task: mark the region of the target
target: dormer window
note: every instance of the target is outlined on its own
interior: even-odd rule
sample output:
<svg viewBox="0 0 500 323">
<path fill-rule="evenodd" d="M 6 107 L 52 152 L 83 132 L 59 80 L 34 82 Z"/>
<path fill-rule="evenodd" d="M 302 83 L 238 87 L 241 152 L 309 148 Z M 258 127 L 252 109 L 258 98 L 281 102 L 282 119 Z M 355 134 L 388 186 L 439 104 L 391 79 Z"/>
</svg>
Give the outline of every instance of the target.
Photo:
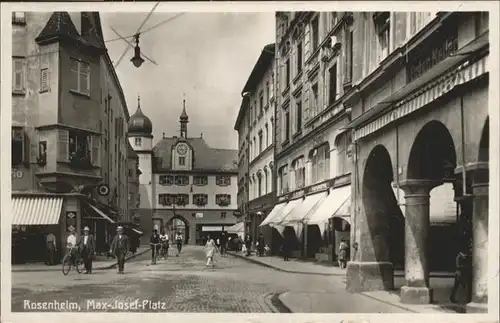
<svg viewBox="0 0 500 323">
<path fill-rule="evenodd" d="M 216 176 L 216 185 L 221 186 L 227 186 L 231 185 L 231 177 L 229 176 Z"/>
<path fill-rule="evenodd" d="M 141 146 L 142 142 L 142 138 L 138 137 L 136 137 L 135 140 L 135 145 L 137 146 Z"/>
</svg>

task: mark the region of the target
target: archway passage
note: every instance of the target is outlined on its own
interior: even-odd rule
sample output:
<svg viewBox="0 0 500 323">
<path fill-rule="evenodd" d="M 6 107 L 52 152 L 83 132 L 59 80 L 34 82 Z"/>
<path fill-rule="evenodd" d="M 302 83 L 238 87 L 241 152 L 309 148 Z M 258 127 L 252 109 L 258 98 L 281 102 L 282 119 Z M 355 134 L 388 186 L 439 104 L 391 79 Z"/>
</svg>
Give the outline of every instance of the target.
<svg viewBox="0 0 500 323">
<path fill-rule="evenodd" d="M 181 233 L 184 239 L 183 243 L 188 245 L 190 231 L 189 222 L 182 217 L 177 215 L 176 215 L 169 220 L 164 227 L 164 232 L 166 232 L 169 236 L 172 242 L 175 238 L 176 233 Z"/>
<path fill-rule="evenodd" d="M 363 248 L 361 255 L 361 261 L 374 262 L 384 264 L 396 262 L 401 263 L 401 255 L 403 255 L 404 241 L 403 236 L 400 232 L 404 232 L 404 221 L 396 200 L 391 184 L 393 181 L 393 172 L 390 156 L 386 148 L 381 145 L 377 145 L 371 152 L 367 160 L 363 176 L 362 195 L 362 199 L 368 232 L 369 236 L 365 238 L 371 239 L 372 248 Z M 392 289 L 392 280 L 383 279 L 385 289 Z"/>
</svg>

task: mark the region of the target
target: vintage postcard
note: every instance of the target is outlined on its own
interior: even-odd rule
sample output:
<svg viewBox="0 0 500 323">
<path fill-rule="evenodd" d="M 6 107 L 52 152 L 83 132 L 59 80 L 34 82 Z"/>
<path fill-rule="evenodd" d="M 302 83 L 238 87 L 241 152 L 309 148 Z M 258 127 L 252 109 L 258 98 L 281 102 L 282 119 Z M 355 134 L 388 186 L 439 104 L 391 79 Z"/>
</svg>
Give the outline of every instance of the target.
<svg viewBox="0 0 500 323">
<path fill-rule="evenodd" d="M 498 232 L 499 4 L 495 2 L 188 2 L 102 2 L 2 3 L 1 215 L 1 322 L 116 322 L 146 320 L 253 322 L 286 320 L 292 322 L 423 322 L 498 322 L 499 246 Z"/>
</svg>

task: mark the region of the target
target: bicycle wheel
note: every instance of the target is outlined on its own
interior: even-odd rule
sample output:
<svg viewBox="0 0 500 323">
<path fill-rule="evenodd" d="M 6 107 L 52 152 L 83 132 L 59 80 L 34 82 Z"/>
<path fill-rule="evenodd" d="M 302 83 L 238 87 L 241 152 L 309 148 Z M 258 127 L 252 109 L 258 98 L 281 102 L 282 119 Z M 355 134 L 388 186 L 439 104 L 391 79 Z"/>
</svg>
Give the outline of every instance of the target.
<svg viewBox="0 0 500 323">
<path fill-rule="evenodd" d="M 66 256 L 64 256 L 62 263 L 62 271 L 64 275 L 67 275 L 69 272 L 71 268 L 71 261 L 70 257 Z"/>
<path fill-rule="evenodd" d="M 77 271 L 80 275 L 83 271 L 84 267 L 84 263 L 83 258 L 78 258 L 80 259 L 76 260 L 75 265 Z"/>
</svg>

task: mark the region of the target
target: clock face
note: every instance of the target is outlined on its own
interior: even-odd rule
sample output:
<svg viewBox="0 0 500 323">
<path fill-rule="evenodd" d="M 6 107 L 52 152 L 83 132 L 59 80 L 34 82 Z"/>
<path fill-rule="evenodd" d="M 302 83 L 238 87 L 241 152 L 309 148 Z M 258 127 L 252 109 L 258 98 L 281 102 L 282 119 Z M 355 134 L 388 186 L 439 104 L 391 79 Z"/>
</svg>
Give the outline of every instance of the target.
<svg viewBox="0 0 500 323">
<path fill-rule="evenodd" d="M 177 146 L 177 152 L 181 155 L 185 155 L 187 152 L 187 146 L 183 144 Z"/>
</svg>

